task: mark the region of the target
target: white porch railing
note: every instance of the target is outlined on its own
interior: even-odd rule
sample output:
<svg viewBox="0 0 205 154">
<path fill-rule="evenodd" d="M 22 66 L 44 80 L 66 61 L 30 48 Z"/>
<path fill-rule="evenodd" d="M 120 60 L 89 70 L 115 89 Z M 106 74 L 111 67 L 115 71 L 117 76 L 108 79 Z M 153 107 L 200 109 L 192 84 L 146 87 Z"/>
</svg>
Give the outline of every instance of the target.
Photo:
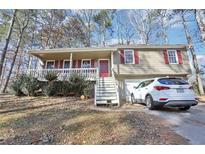
<svg viewBox="0 0 205 154">
<path fill-rule="evenodd" d="M 28 68 L 27 73 L 39 79 L 40 80 L 45 80 L 45 76 L 48 72 L 53 71 L 51 72 L 56 72 L 58 75 L 58 79 L 60 80 L 64 80 L 68 78 L 71 74 L 75 73 L 84 77 L 88 80 L 95 80 L 98 75 L 98 68 L 71 68 L 67 69 L 29 69 Z"/>
</svg>

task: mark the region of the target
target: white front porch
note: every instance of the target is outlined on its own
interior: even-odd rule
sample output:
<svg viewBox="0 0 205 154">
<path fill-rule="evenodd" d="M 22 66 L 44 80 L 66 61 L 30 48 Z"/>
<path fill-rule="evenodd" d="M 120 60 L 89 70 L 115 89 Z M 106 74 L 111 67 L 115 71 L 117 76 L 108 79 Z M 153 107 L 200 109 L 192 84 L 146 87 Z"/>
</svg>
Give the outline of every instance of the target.
<svg viewBox="0 0 205 154">
<path fill-rule="evenodd" d="M 43 81 L 45 80 L 45 76 L 48 72 L 53 71 L 51 72 L 56 72 L 58 75 L 58 80 L 64 80 L 68 79 L 70 75 L 74 73 L 84 77 L 87 80 L 96 80 L 97 77 L 99 77 L 99 73 L 98 68 L 69 68 L 67 69 L 29 69 L 27 70 L 27 74 L 31 75 L 35 77 L 39 80 Z"/>
</svg>

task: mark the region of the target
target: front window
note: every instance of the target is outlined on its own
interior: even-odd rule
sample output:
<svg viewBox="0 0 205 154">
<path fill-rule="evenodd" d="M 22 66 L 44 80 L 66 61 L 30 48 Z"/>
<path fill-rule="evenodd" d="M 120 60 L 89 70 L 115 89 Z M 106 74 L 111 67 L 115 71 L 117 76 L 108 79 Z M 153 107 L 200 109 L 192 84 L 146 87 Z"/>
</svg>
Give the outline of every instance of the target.
<svg viewBox="0 0 205 154">
<path fill-rule="evenodd" d="M 168 56 L 170 65 L 171 64 L 178 64 L 177 54 L 176 50 L 168 50 Z"/>
<path fill-rule="evenodd" d="M 64 62 L 64 69 L 70 68 L 70 61 L 66 60 Z"/>
<path fill-rule="evenodd" d="M 46 68 L 49 69 L 54 69 L 54 61 L 47 61 Z"/>
<path fill-rule="evenodd" d="M 91 68 L 91 61 L 89 60 L 82 60 L 82 66 L 80 67 L 85 68 Z"/>
<path fill-rule="evenodd" d="M 125 50 L 124 54 L 125 58 L 125 64 L 134 64 L 134 51 L 132 50 Z"/>
</svg>

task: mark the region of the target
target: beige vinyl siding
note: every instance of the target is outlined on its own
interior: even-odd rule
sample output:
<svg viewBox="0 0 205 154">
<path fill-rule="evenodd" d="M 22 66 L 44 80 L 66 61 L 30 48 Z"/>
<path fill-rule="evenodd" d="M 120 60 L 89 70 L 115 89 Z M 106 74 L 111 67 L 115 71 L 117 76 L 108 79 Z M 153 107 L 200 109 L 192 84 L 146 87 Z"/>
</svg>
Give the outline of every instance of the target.
<svg viewBox="0 0 205 154">
<path fill-rule="evenodd" d="M 180 50 L 182 54 L 183 62 L 183 64 L 165 64 L 164 59 L 163 50 L 161 49 L 160 51 L 146 50 L 138 50 L 139 54 L 139 64 L 120 64 L 120 58 L 119 51 L 116 51 L 114 54 L 114 70 L 117 75 L 123 75 L 128 74 L 132 75 L 135 74 L 139 75 L 154 74 L 188 74 L 190 70 L 190 67 L 187 52 L 185 51 Z"/>
</svg>

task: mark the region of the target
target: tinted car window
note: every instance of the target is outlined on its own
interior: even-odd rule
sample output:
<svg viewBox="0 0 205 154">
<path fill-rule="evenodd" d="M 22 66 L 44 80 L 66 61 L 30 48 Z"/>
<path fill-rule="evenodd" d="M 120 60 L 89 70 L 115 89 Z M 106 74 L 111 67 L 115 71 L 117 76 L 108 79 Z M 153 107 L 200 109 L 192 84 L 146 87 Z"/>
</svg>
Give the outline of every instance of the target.
<svg viewBox="0 0 205 154">
<path fill-rule="evenodd" d="M 155 80 L 148 80 L 143 82 L 145 83 L 143 84 L 142 88 L 147 86 L 153 82 Z"/>
<path fill-rule="evenodd" d="M 188 84 L 188 82 L 179 78 L 160 78 L 162 79 L 158 79 L 158 82 L 162 84 L 169 85 L 184 85 Z"/>
<path fill-rule="evenodd" d="M 137 89 L 143 86 L 144 84 L 144 82 L 142 82 L 135 88 Z"/>
<path fill-rule="evenodd" d="M 153 82 L 155 80 L 146 80 L 148 81 L 141 82 L 137 88 L 142 88 L 147 86 Z"/>
</svg>

